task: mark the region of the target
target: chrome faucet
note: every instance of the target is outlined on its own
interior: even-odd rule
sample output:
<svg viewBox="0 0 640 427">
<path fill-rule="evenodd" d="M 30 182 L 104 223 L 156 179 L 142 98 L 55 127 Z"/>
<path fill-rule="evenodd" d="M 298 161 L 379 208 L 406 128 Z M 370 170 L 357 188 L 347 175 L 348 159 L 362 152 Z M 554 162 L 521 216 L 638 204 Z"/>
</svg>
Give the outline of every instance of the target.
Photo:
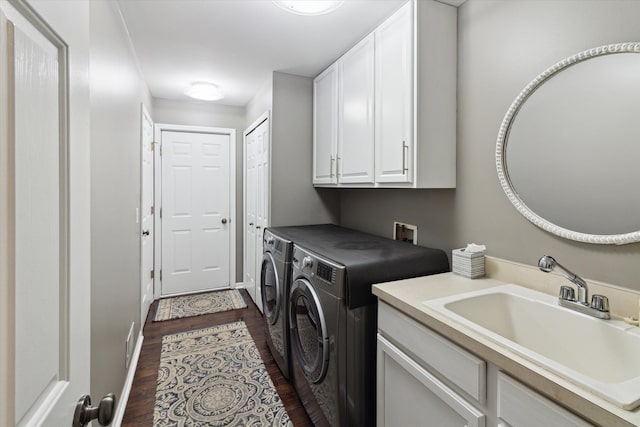
<svg viewBox="0 0 640 427">
<path fill-rule="evenodd" d="M 569 286 L 560 286 L 559 305 L 602 319 L 610 319 L 609 305 L 607 296 L 594 294 L 589 304 L 588 299 L 588 287 L 586 282 L 580 277 L 567 269 L 550 256 L 546 255 L 539 259 L 538 266 L 543 272 L 550 272 L 557 268 L 568 280 L 577 286 L 578 290 L 578 297 L 576 300 L 574 289 Z"/>
</svg>

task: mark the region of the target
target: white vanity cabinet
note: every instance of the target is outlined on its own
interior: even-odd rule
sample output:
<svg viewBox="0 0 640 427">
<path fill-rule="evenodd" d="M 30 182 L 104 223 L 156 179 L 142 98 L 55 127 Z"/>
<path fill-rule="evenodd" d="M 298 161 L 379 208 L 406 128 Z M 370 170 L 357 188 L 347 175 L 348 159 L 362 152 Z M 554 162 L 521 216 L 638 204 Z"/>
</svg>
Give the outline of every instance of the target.
<svg viewBox="0 0 640 427">
<path fill-rule="evenodd" d="M 464 426 L 471 427 L 485 427 L 486 416 L 481 409 L 485 401 L 485 391 L 486 363 L 463 349 L 453 344 L 387 305 L 380 302 L 378 312 L 377 363 L 377 426 L 416 425 L 424 425 L 444 427 Z"/>
<path fill-rule="evenodd" d="M 498 372 L 498 396 L 497 405 L 498 427 L 505 427 L 510 426 L 527 427 L 550 426 L 584 427 L 591 426 L 590 424 L 535 392 L 502 372 Z"/>
<path fill-rule="evenodd" d="M 457 11 L 455 7 L 431 0 L 412 1 L 408 2 L 370 34 L 314 80 L 314 129 L 314 186 L 422 188 L 454 188 L 456 172 L 456 78 L 457 46 Z M 328 73 L 338 73 L 335 104 L 325 103 Z M 327 134 L 336 134 L 334 149 L 327 151 Z"/>
<path fill-rule="evenodd" d="M 495 366 L 483 360 L 385 303 L 380 301 L 378 308 L 377 367 L 377 426 L 416 425 L 445 427 L 454 426 L 536 427 L 543 426 L 566 427 L 586 427 L 590 424 L 502 372 Z"/>
</svg>

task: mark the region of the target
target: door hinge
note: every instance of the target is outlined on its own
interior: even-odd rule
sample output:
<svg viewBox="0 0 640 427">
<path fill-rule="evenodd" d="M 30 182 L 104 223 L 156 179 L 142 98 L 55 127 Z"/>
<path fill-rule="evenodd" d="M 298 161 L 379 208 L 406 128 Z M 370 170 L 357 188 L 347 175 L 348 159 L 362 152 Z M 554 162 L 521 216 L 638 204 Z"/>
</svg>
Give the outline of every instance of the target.
<svg viewBox="0 0 640 427">
<path fill-rule="evenodd" d="M 162 155 L 162 145 L 160 145 L 159 149 L 159 153 L 161 157 Z"/>
<path fill-rule="evenodd" d="M 150 278 L 153 279 L 154 279 L 154 270 L 151 270 L 150 273 Z"/>
<path fill-rule="evenodd" d="M 162 271 L 160 268 L 160 272 L 159 277 L 160 275 L 159 279 L 162 280 Z"/>
<path fill-rule="evenodd" d="M 162 206 L 160 209 L 160 218 L 162 218 L 162 212 L 163 214 L 162 210 Z"/>
<path fill-rule="evenodd" d="M 155 210 L 154 206 L 151 206 L 150 209 L 150 214 L 153 215 L 154 215 L 155 211 Z"/>
</svg>

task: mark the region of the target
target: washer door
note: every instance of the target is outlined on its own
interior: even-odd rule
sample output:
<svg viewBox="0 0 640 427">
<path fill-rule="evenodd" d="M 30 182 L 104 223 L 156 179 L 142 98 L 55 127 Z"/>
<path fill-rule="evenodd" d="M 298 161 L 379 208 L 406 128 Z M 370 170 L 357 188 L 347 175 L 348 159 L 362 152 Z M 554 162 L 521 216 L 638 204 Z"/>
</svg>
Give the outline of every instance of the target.
<svg viewBox="0 0 640 427">
<path fill-rule="evenodd" d="M 308 280 L 300 278 L 293 283 L 290 294 L 290 310 L 292 357 L 298 361 L 303 370 L 305 375 L 311 382 L 316 383 L 321 382 L 327 372 L 329 353 L 329 342 L 327 329 L 323 311 L 317 294 Z"/>
<path fill-rule="evenodd" d="M 281 301 L 282 297 L 281 292 L 281 282 L 280 282 L 274 259 L 270 252 L 265 252 L 262 260 L 260 279 L 260 286 L 262 298 L 264 314 L 271 325 L 275 324 L 278 319 L 278 315 L 281 307 Z"/>
</svg>

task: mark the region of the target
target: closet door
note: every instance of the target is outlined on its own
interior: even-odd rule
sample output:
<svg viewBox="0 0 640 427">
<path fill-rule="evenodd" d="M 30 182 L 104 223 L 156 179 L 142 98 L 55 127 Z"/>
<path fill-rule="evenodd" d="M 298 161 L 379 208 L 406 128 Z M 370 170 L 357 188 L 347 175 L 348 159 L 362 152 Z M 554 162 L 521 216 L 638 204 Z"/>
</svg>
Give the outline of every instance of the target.
<svg viewBox="0 0 640 427">
<path fill-rule="evenodd" d="M 263 238 L 264 230 L 269 224 L 269 213 L 270 187 L 269 183 L 270 173 L 270 164 L 269 159 L 270 151 L 269 124 L 267 119 L 257 127 L 253 132 L 255 136 L 254 145 L 256 176 L 255 189 L 256 207 L 255 225 L 256 223 L 255 237 L 256 241 L 255 246 L 255 256 L 253 266 L 255 270 L 255 284 L 256 288 L 254 301 L 260 310 L 263 311 L 262 302 L 262 292 L 259 288 L 261 284 L 261 280 L 263 244 Z"/>
<path fill-rule="evenodd" d="M 256 257 L 256 203 L 257 199 L 256 194 L 256 180 L 257 176 L 256 171 L 255 148 L 255 133 L 250 133 L 245 136 L 245 195 L 244 218 L 245 222 L 244 255 L 244 261 L 243 265 L 244 275 L 243 279 L 244 285 L 251 298 L 255 300 L 256 280 L 256 273 L 255 269 Z"/>
<path fill-rule="evenodd" d="M 243 265 L 244 275 L 244 285 L 253 300 L 261 311 L 262 309 L 262 298 L 260 286 L 260 279 L 263 249 L 263 233 L 265 228 L 269 226 L 270 176 L 270 134 L 268 113 L 266 113 L 245 131 L 245 204 L 244 211 L 245 229 Z"/>
</svg>

